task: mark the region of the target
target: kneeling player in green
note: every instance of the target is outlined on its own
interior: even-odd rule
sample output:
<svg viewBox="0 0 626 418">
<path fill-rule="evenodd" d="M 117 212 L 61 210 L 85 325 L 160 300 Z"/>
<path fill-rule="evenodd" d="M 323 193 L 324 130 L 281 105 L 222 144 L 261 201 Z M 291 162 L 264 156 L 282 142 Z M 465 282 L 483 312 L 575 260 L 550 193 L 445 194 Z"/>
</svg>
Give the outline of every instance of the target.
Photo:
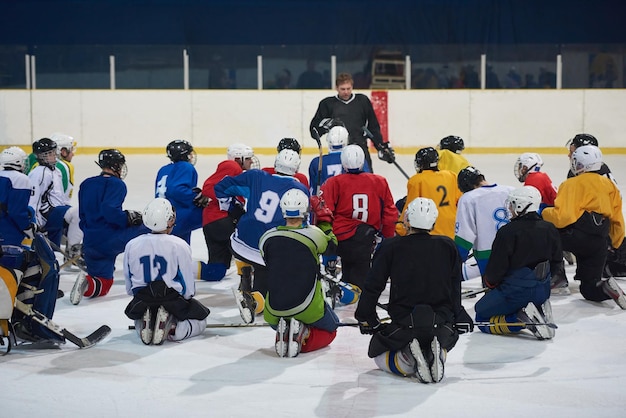
<svg viewBox="0 0 626 418">
<path fill-rule="evenodd" d="M 275 349 L 279 357 L 295 357 L 301 352 L 310 352 L 327 346 L 334 340 L 339 321 L 332 309 L 325 301 L 319 277 L 320 255 L 337 245 L 337 240 L 330 230 L 326 234 L 322 229 L 306 224 L 309 210 L 309 198 L 301 189 L 289 189 L 280 200 L 280 206 L 287 226 L 278 226 L 264 233 L 260 240 L 259 248 L 268 270 L 268 289 L 264 314 L 264 318 L 276 331 Z"/>
</svg>

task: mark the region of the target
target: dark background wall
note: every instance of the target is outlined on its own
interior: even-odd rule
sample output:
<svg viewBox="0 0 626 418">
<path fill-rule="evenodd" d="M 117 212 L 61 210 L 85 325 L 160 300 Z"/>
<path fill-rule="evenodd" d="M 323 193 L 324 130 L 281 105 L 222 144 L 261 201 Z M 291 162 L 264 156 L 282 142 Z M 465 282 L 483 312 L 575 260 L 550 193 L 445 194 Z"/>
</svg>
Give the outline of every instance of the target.
<svg viewBox="0 0 626 418">
<path fill-rule="evenodd" d="M 47 45 L 97 44 L 248 45 L 345 44 L 349 45 L 400 44 L 508 44 L 621 43 L 626 42 L 626 2 L 618 0 L 392 0 L 383 1 L 363 0 L 290 0 L 158 0 L 66 1 L 0 0 L 0 44 Z"/>
</svg>

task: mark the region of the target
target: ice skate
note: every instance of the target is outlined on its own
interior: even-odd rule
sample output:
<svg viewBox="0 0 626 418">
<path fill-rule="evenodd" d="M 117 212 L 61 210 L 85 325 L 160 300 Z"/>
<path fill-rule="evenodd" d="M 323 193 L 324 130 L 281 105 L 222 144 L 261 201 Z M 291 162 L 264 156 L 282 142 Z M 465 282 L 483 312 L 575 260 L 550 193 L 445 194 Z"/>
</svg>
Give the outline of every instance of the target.
<svg viewBox="0 0 626 418">
<path fill-rule="evenodd" d="M 435 383 L 439 382 L 443 379 L 445 367 L 444 365 L 446 357 L 446 352 L 441 347 L 438 341 L 437 337 L 434 337 L 431 343 L 431 349 L 433 357 L 433 361 L 430 367 L 430 372 L 433 382 Z"/>
<path fill-rule="evenodd" d="M 551 304 L 549 299 L 547 299 L 541 306 L 541 311 L 545 319 L 546 324 L 547 323 L 554 323 L 554 321 Z M 555 335 L 555 329 L 550 327 L 547 327 L 548 333 L 550 334 L 550 338 L 553 338 Z"/>
<path fill-rule="evenodd" d="M 415 360 L 416 363 L 414 367 L 416 374 L 417 378 L 423 383 L 432 383 L 433 381 L 430 368 L 425 358 L 418 340 L 414 339 L 409 345 L 410 351 Z"/>
<path fill-rule="evenodd" d="M 529 302 L 527 306 L 519 311 L 517 315 L 520 321 L 528 323 L 526 326 L 527 329 L 532 332 L 535 337 L 540 340 L 548 339 L 552 338 L 553 333 L 551 332 L 549 327 L 545 325 L 535 325 L 532 323 L 546 323 L 545 319 L 534 304 L 535 303 Z"/>
<path fill-rule="evenodd" d="M 174 319 L 173 315 L 168 312 L 163 306 L 159 306 L 155 316 L 154 322 L 154 326 L 152 340 L 152 344 L 157 345 L 161 345 L 167 338 L 170 333 Z"/>
<path fill-rule="evenodd" d="M 302 346 L 303 342 L 308 334 L 308 327 L 300 321 L 296 320 L 295 318 L 291 318 L 289 325 L 288 354 L 287 352 L 288 357 L 296 357 L 300 353 Z"/>
<path fill-rule="evenodd" d="M 626 310 L 626 296 L 621 288 L 613 277 L 601 281 L 600 284 L 604 293 L 611 297 L 615 302 L 621 309 Z"/>
<path fill-rule="evenodd" d="M 70 296 L 70 302 L 74 305 L 78 305 L 81 301 L 84 295 L 84 294 L 88 287 L 88 283 L 85 271 L 84 273 L 82 270 L 78 275 L 71 291 Z"/>
<path fill-rule="evenodd" d="M 563 271 L 556 274 L 551 277 L 551 295 L 559 296 L 563 296 L 571 294 L 571 292 L 568 286 L 568 279 Z"/>
<path fill-rule="evenodd" d="M 137 320 L 139 324 L 139 334 L 141 339 L 144 344 L 149 345 L 152 343 L 153 335 L 154 321 L 152 313 L 149 307 L 144 313 L 141 319 Z"/>
<path fill-rule="evenodd" d="M 289 330 L 289 326 L 287 322 L 284 318 L 280 318 L 276 329 L 276 333 L 275 348 L 276 352 L 279 357 L 286 357 L 288 354 L 288 346 Z"/>
<path fill-rule="evenodd" d="M 563 251 L 563 257 L 568 264 L 568 265 L 572 265 L 576 262 L 576 258 L 574 254 L 568 251 Z"/>
<path fill-rule="evenodd" d="M 234 296 L 243 322 L 247 324 L 250 324 L 254 322 L 255 314 L 257 306 L 257 303 L 251 292 L 247 291 L 241 291 L 236 288 L 232 288 L 233 296 Z"/>
<path fill-rule="evenodd" d="M 332 281 L 322 277 L 322 287 L 325 297 L 325 301 L 330 307 L 334 309 L 340 301 L 343 296 L 342 288 L 336 283 Z"/>
</svg>

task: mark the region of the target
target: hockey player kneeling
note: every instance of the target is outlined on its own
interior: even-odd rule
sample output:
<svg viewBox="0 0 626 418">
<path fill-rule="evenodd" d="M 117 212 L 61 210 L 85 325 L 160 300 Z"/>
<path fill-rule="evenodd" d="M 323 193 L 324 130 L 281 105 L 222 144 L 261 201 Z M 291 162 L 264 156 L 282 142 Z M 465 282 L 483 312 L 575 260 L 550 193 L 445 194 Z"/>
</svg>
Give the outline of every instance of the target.
<svg viewBox="0 0 626 418">
<path fill-rule="evenodd" d="M 304 191 L 295 188 L 286 191 L 280 200 L 280 206 L 287 225 L 275 227 L 265 232 L 260 239 L 259 248 L 268 271 L 268 290 L 265 303 L 264 318 L 276 331 L 275 349 L 279 357 L 295 357 L 301 352 L 309 352 L 328 346 L 335 338 L 339 320 L 331 308 L 325 301 L 321 283 L 318 277 L 319 271 L 320 255 L 337 245 L 336 237 L 329 229 L 327 233 L 315 226 L 307 225 L 306 221 L 309 210 L 309 198 Z"/>
<path fill-rule="evenodd" d="M 464 323 L 472 331 L 473 323 L 461 304 L 461 261 L 454 243 L 450 237 L 430 234 L 438 215 L 436 205 L 431 199 L 418 197 L 408 204 L 403 220 L 407 234 L 384 240 L 374 256 L 355 314 L 362 334 L 373 334 L 367 355 L 374 360 L 380 369 L 400 376 L 415 377 L 422 383 L 436 383 L 442 380 L 447 352 L 454 347 L 458 339 L 458 332 L 455 324 Z M 381 323 L 376 312 L 377 301 L 391 278 L 389 301 L 387 310 L 391 318 L 391 324 Z"/>
<path fill-rule="evenodd" d="M 16 337 L 28 343 L 36 343 L 49 342 L 53 344 L 60 344 L 65 343 L 65 338 L 57 332 L 54 332 L 42 323 L 52 319 L 55 310 L 59 280 L 58 265 L 54 253 L 43 235 L 36 233 L 33 240 L 33 250 L 18 246 L 3 246 L 0 258 L 0 339 L 8 336 L 10 345 L 10 334 L 14 333 L 14 342 Z M 18 309 L 14 309 L 16 299 L 20 301 Z"/>
<path fill-rule="evenodd" d="M 126 315 L 135 321 L 135 328 L 143 343 L 147 345 L 151 344 L 160 345 L 166 340 L 178 341 L 201 334 L 206 329 L 206 317 L 210 314 L 209 309 L 193 298 L 195 291 L 194 263 L 191 254 L 191 247 L 182 239 L 171 234 L 176 218 L 173 207 L 167 199 L 156 198 L 145 207 L 142 218 L 143 222 L 152 232 L 135 238 L 127 243 L 124 253 L 124 271 L 127 293 L 134 297 L 125 310 Z"/>
<path fill-rule="evenodd" d="M 534 186 L 524 186 L 510 192 L 506 202 L 511 222 L 499 229 L 493 242 L 492 251 L 487 264 L 484 277 L 485 283 L 491 290 L 475 304 L 476 321 L 484 323 L 478 326 L 483 333 L 502 334 L 517 333 L 526 328 L 538 339 L 551 339 L 554 335 L 550 298 L 550 273 L 561 269 L 562 253 L 561 242 L 558 231 L 551 223 L 544 221 L 538 213 L 541 201 L 541 193 Z"/>
</svg>

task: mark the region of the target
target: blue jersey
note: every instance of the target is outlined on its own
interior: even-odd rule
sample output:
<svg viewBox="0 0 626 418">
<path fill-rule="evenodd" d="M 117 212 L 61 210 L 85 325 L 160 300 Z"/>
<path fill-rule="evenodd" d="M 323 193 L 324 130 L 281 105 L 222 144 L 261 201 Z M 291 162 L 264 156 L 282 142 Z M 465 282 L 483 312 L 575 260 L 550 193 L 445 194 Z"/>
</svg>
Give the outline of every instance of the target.
<svg viewBox="0 0 626 418">
<path fill-rule="evenodd" d="M 115 259 L 118 254 L 122 253 L 127 242 L 131 239 L 150 230 L 143 225 L 135 226 L 127 226 L 127 215 L 122 206 L 127 193 L 127 188 L 124 182 L 117 177 L 109 175 L 100 175 L 85 179 L 81 184 L 78 192 L 80 227 L 84 233 L 83 244 L 84 256 L 89 274 L 93 277 L 113 278 Z"/>
<path fill-rule="evenodd" d="M 28 206 L 33 188 L 29 179 L 26 175 L 18 171 L 10 170 L 0 171 L 0 244 L 5 245 L 14 245 L 19 246 L 25 236 L 23 231 L 28 228 L 31 222 L 31 213 Z"/>
<path fill-rule="evenodd" d="M 322 156 L 322 169 L 319 183 L 317 182 L 319 165 L 319 157 L 315 157 L 311 162 L 309 168 L 310 189 L 312 195 L 317 193 L 317 188 L 323 184 L 329 178 L 346 172 L 343 169 L 341 162 L 341 151 L 337 151 L 326 154 Z M 363 171 L 366 172 L 371 172 L 369 165 L 365 160 Z"/>
<path fill-rule="evenodd" d="M 168 164 L 162 167 L 158 172 L 155 185 L 155 197 L 166 198 L 176 210 L 176 224 L 171 234 L 181 238 L 189 243 L 190 239 L 191 231 L 202 227 L 202 208 L 198 207 L 193 204 L 193 200 L 196 194 L 192 189 L 197 187 L 198 175 L 196 169 L 191 163 L 184 161 L 177 162 Z"/>
<path fill-rule="evenodd" d="M 217 198 L 240 196 L 245 198 L 245 213 L 238 222 L 235 232 L 231 238 L 231 243 L 233 250 L 242 257 L 257 264 L 265 265 L 259 251 L 259 241 L 262 235 L 268 230 L 285 223 L 279 203 L 282 196 L 288 189 L 299 188 L 309 196 L 309 192 L 305 186 L 293 177 L 267 173 L 261 170 L 253 169 L 234 177 L 226 177 L 213 187 Z"/>
</svg>

